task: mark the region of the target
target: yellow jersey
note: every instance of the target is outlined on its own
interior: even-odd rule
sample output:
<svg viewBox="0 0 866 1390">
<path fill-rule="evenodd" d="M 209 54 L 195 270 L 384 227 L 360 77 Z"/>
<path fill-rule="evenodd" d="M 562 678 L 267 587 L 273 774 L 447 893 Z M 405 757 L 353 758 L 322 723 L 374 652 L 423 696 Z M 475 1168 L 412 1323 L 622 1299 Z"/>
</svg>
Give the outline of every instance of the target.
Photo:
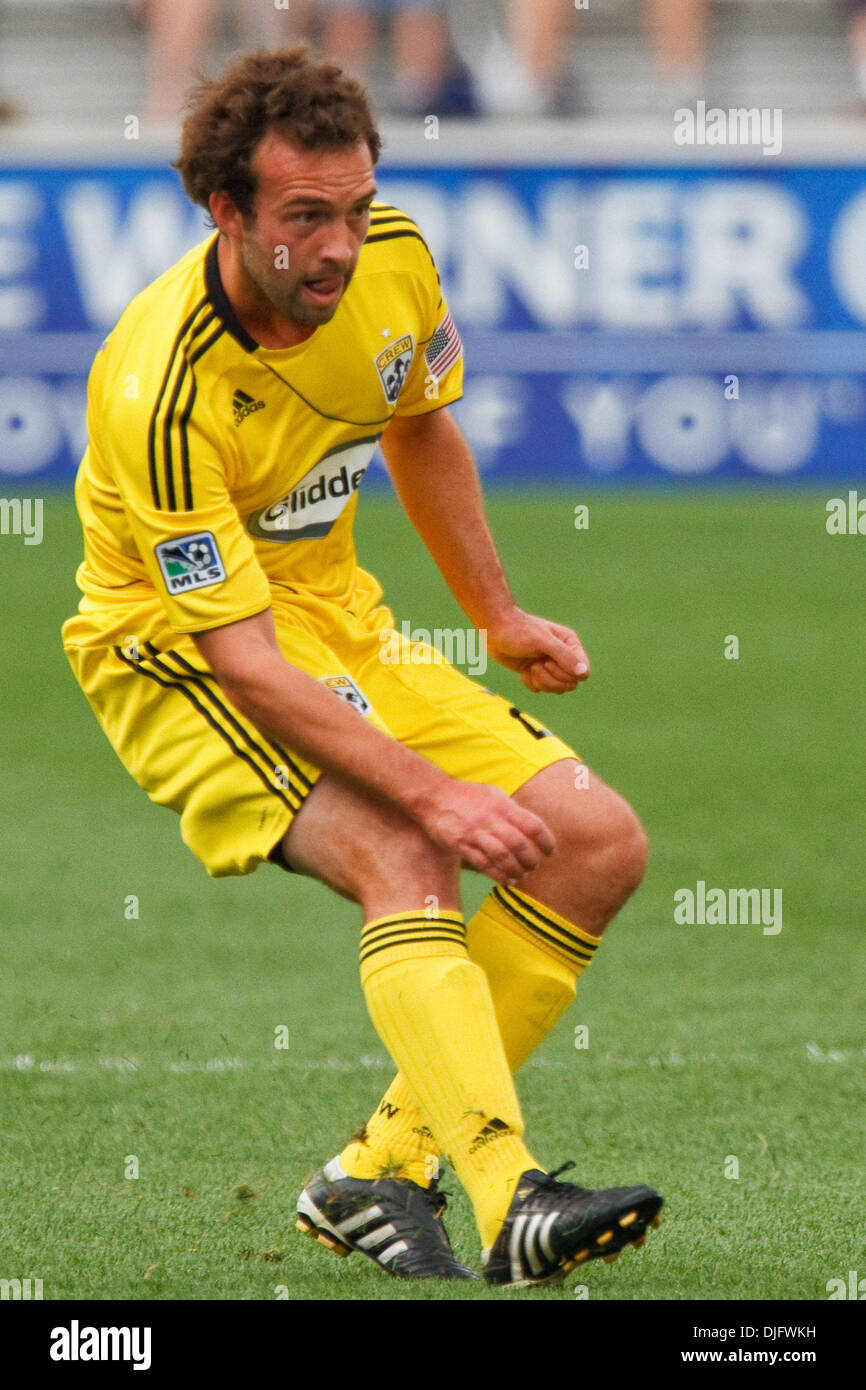
<svg viewBox="0 0 866 1390">
<path fill-rule="evenodd" d="M 84 532 L 85 556 L 76 577 L 85 598 L 64 632 L 66 642 L 83 647 L 115 641 L 133 604 L 139 637 L 148 605 L 178 633 L 194 633 L 238 621 L 296 593 L 366 614 L 383 597 L 376 580 L 357 565 L 352 531 L 358 491 L 380 437 L 395 415 L 417 415 L 447 405 L 462 395 L 463 367 L 460 337 L 443 298 L 435 263 L 416 224 L 386 203 L 375 203 L 357 269 L 332 319 L 299 345 L 273 350 L 258 345 L 241 326 L 222 287 L 217 258 L 218 233 L 199 245 L 132 301 L 94 359 L 88 386 L 88 445 L 77 476 L 76 501 Z"/>
</svg>

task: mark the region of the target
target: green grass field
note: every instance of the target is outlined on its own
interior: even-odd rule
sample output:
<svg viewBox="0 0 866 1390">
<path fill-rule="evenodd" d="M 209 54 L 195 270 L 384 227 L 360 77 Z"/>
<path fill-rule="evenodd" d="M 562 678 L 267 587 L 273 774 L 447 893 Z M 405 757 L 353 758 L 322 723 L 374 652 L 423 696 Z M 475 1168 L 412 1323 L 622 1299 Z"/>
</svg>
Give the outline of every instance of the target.
<svg viewBox="0 0 866 1390">
<path fill-rule="evenodd" d="M 651 871 L 606 941 L 573 1007 L 519 1077 L 531 1146 L 550 1168 L 574 1158 L 574 1180 L 593 1186 L 649 1181 L 667 1196 L 666 1221 L 642 1250 L 580 1272 L 590 1299 L 825 1299 L 827 1280 L 865 1267 L 862 1243 L 865 958 L 861 927 L 864 538 L 826 535 L 823 494 L 602 495 L 493 496 L 489 515 L 521 603 L 577 627 L 594 663 L 590 684 L 564 698 L 530 696 L 511 673 L 492 668 L 484 679 L 573 741 L 582 756 L 636 805 L 651 838 Z M 294 1299 L 574 1299 L 575 1274 L 560 1288 L 499 1293 L 480 1285 L 396 1283 L 358 1255 L 342 1262 L 294 1232 L 294 1202 L 304 1180 L 369 1114 L 392 1072 L 366 1012 L 357 974 L 358 912 L 317 885 L 264 868 L 247 880 L 211 881 L 182 844 L 174 816 L 151 805 L 117 762 L 72 678 L 59 646 L 59 625 L 77 601 L 72 578 L 81 545 L 70 500 L 48 499 L 42 546 L 2 537 L 4 845 L 0 990 L 0 1277 L 42 1277 L 45 1299 L 273 1299 L 279 1285 Z M 370 497 L 360 507 L 358 555 L 381 579 L 396 616 L 430 628 L 459 624 L 458 611 L 408 524 L 389 499 Z M 702 879 L 710 886 L 783 889 L 783 930 L 674 924 L 673 893 Z M 450 1173 L 449 1227 L 459 1256 L 479 1265 L 469 1204 Z M 590 530 L 573 529 L 574 502 L 590 502 Z M 467 876 L 466 904 L 474 910 L 486 884 Z M 575 1050 L 574 1025 L 589 1025 L 589 1048 Z M 739 637 L 739 660 L 723 658 L 727 635 Z M 274 1049 L 277 1026 L 289 1027 L 289 1049 Z M 138 896 L 139 919 L 125 918 L 125 900 Z M 138 1179 L 124 1177 L 130 1155 L 138 1158 Z"/>
</svg>

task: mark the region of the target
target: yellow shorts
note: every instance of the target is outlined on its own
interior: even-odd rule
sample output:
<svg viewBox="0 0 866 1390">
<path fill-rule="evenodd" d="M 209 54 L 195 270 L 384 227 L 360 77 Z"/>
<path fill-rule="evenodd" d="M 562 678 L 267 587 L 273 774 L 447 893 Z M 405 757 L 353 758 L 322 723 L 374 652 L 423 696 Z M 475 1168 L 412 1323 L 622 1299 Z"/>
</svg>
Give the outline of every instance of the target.
<svg viewBox="0 0 866 1390">
<path fill-rule="evenodd" d="M 308 760 L 267 738 L 228 702 L 192 640 L 169 629 L 155 604 L 118 615 L 111 646 L 96 642 L 93 621 L 76 616 L 64 626 L 64 645 L 76 677 L 124 766 L 154 801 L 180 814 L 182 838 L 213 877 L 250 873 L 271 856 L 321 773 Z M 498 786 L 511 795 L 539 770 L 559 760 L 577 756 L 571 748 L 531 718 L 442 659 L 440 650 L 395 633 L 392 612 L 380 605 L 361 618 L 309 596 L 294 596 L 291 603 L 275 601 L 273 610 L 279 646 L 285 658 L 350 701 L 363 717 L 455 778 Z"/>
</svg>

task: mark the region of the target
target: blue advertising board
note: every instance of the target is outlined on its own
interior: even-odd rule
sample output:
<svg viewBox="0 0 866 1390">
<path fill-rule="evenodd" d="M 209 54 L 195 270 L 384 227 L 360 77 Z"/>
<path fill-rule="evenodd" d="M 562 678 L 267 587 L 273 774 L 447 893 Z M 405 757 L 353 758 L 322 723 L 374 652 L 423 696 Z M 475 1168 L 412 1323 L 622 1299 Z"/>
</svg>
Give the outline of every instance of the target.
<svg viewBox="0 0 866 1390">
<path fill-rule="evenodd" d="M 777 167 L 542 168 L 471 165 L 380 169 L 380 193 L 419 221 L 439 264 L 448 301 L 466 344 L 466 396 L 455 410 L 488 480 L 514 483 L 853 480 L 866 478 L 866 170 L 851 167 Z M 0 479 L 69 484 L 83 450 L 86 376 L 98 345 L 135 294 L 207 234 L 201 211 L 190 206 L 170 168 L 147 162 L 125 166 L 0 167 Z"/>
</svg>

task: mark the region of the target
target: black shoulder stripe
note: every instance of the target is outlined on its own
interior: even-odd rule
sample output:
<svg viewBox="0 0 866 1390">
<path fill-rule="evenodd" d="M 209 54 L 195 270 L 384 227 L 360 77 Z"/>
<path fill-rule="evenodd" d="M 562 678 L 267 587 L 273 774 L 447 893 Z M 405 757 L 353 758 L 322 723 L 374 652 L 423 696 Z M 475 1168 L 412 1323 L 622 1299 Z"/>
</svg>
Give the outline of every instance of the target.
<svg viewBox="0 0 866 1390">
<path fill-rule="evenodd" d="M 160 495 L 157 474 L 156 451 L 156 442 L 157 420 L 163 397 L 169 382 L 176 357 L 187 334 L 198 316 L 208 303 L 207 297 L 203 296 L 177 332 L 150 420 L 148 435 L 148 463 L 152 498 L 156 509 L 161 507 Z"/>
<path fill-rule="evenodd" d="M 412 238 L 420 241 L 430 257 L 431 265 L 436 275 L 438 285 L 441 292 L 441 280 L 435 260 L 425 239 L 418 230 L 414 228 L 414 223 L 408 228 L 368 235 L 363 245 L 401 238 Z"/>
<path fill-rule="evenodd" d="M 189 358 L 190 366 L 193 366 L 213 345 L 225 331 L 224 325 L 220 324 L 214 331 L 207 340 L 203 342 Z M 189 341 L 191 346 L 192 340 Z M 209 319 L 206 323 L 210 323 Z"/>
<path fill-rule="evenodd" d="M 179 433 L 181 464 L 184 494 L 184 510 L 191 511 L 193 507 L 193 497 L 189 455 L 188 436 L 188 426 L 197 392 L 197 384 L 195 376 L 191 371 L 191 384 L 186 404 L 180 418 L 178 429 Z"/>
<path fill-rule="evenodd" d="M 415 225 L 412 220 L 404 214 L 398 213 L 388 216 L 371 216 L 371 227 L 378 227 L 390 224 L 404 224 L 410 227 L 414 227 Z"/>
<path fill-rule="evenodd" d="M 364 246 L 370 243 L 402 238 L 414 238 L 420 240 L 426 247 L 426 243 L 420 233 L 411 228 L 404 230 L 397 230 L 369 235 L 365 238 Z"/>
<path fill-rule="evenodd" d="M 192 367 L 224 333 L 223 325 L 219 325 L 215 331 L 205 340 L 187 360 L 190 370 L 191 385 L 185 408 L 178 422 L 178 435 L 179 439 L 185 510 L 193 510 L 193 492 L 189 453 L 188 426 L 197 393 L 197 383 Z"/>
<path fill-rule="evenodd" d="M 192 360 L 188 355 L 188 348 L 213 322 L 216 314 L 212 311 L 198 324 L 181 349 L 179 368 L 176 375 L 175 384 L 163 420 L 163 446 L 165 482 L 167 509 L 173 511 L 178 509 L 174 482 L 172 436 L 174 424 L 174 414 L 187 371 L 192 375 L 191 364 L 201 354 L 202 348 Z M 183 465 L 184 453 L 186 458 L 187 475 L 184 480 L 184 493 L 191 498 L 192 490 L 189 472 L 188 444 L 185 434 L 181 446 L 181 460 Z M 223 331 L 220 327 L 203 348 L 210 344 Z"/>
<path fill-rule="evenodd" d="M 206 300 L 202 300 L 193 315 L 186 321 L 184 334 L 178 334 L 152 413 L 148 437 L 149 464 L 151 476 L 151 487 L 155 505 L 171 510 L 177 510 L 172 461 L 172 434 L 173 416 L 189 366 L 187 347 L 205 332 L 216 316 Z M 158 474 L 160 448 L 162 455 L 164 486 L 163 502 L 161 504 Z M 174 375 L 174 381 L 170 396 L 166 400 L 166 394 Z M 204 309 L 205 317 L 196 324 L 195 319 Z M 161 431 L 159 427 L 159 416 L 163 411 Z"/>
</svg>

